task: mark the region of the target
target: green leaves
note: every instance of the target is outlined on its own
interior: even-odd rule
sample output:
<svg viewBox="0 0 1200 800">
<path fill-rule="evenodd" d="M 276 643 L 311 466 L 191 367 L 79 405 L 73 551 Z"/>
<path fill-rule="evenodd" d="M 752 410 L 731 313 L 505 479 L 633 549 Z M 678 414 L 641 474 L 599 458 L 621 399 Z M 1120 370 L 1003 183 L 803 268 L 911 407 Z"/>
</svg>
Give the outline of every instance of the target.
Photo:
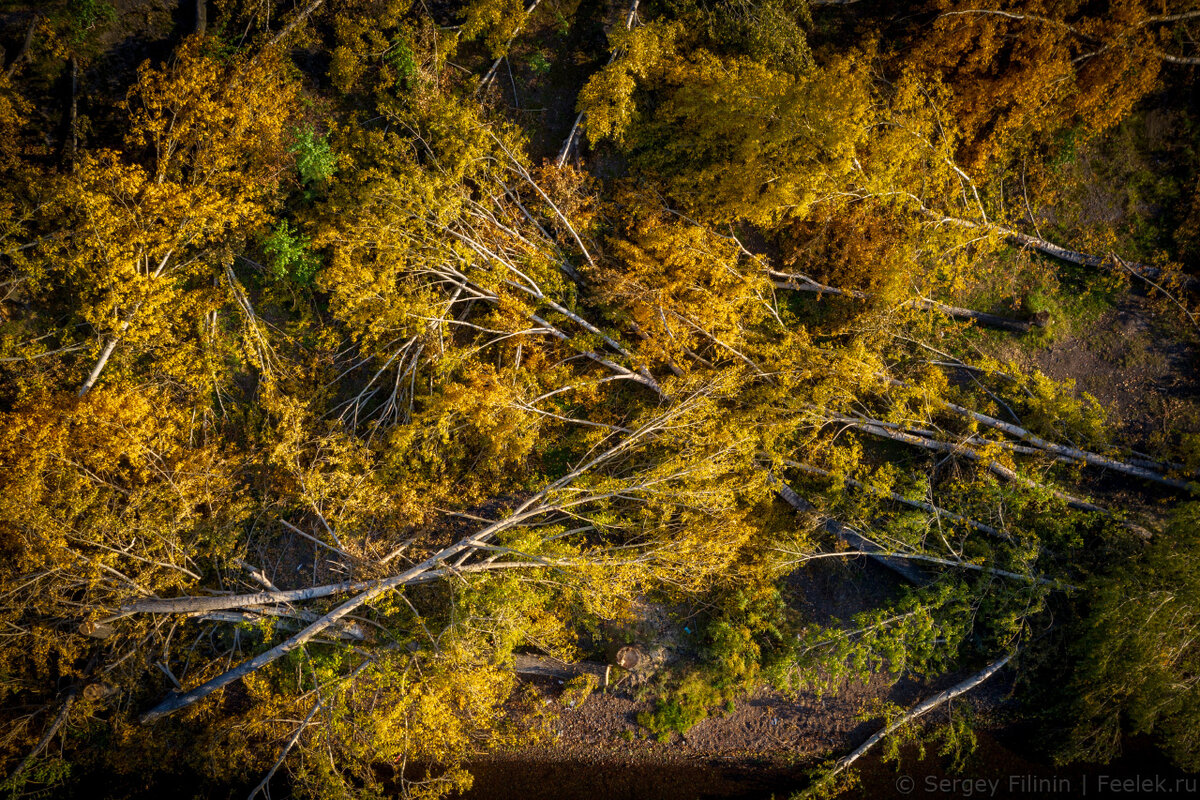
<svg viewBox="0 0 1200 800">
<path fill-rule="evenodd" d="M 325 183 L 335 174 L 337 167 L 337 156 L 331 148 L 328 141 L 328 135 L 318 136 L 312 127 L 304 129 L 294 129 L 296 142 L 289 151 L 296 155 L 296 167 L 305 186 Z M 400 51 L 396 51 L 398 59 L 404 54 Z M 411 51 L 407 51 L 409 56 L 411 63 Z"/>
<path fill-rule="evenodd" d="M 320 259 L 309 252 L 310 238 L 302 235 L 291 227 L 289 220 L 281 220 L 262 241 L 262 249 L 267 256 L 273 277 L 278 281 L 288 280 L 300 286 L 307 286 L 311 284 L 314 276 L 321 265 Z"/>
<path fill-rule="evenodd" d="M 69 37 L 74 44 L 79 44 L 85 41 L 89 37 L 98 33 L 104 28 L 115 23 L 117 19 L 117 13 L 115 7 L 105 0 L 69 0 L 66 11 L 69 28 Z"/>
<path fill-rule="evenodd" d="M 1155 734 L 1179 766 L 1190 771 L 1200 766 L 1200 685 L 1195 677 L 1200 673 L 1200 649 L 1197 645 L 1200 614 L 1200 502 L 1179 507 L 1164 535 L 1149 545 L 1140 557 L 1114 564 L 1110 572 L 1093 583 L 1086 615 L 1077 627 L 1071 650 L 1074 661 L 1066 702 L 1074 721 L 1067 741 L 1059 755 L 1063 760 L 1084 759 L 1104 762 L 1117 755 L 1123 733 Z"/>
</svg>

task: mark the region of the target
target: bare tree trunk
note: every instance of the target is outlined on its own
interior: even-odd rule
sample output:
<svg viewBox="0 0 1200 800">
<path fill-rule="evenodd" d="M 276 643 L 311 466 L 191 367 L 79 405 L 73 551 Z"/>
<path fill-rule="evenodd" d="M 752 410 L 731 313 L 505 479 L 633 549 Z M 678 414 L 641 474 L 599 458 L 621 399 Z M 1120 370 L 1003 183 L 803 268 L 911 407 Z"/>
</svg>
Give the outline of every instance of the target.
<svg viewBox="0 0 1200 800">
<path fill-rule="evenodd" d="M 826 779 L 833 777 L 847 768 L 873 747 L 897 729 L 913 721 L 955 698 L 969 691 L 985 681 L 1006 665 L 1014 655 L 1009 654 L 989 664 L 982 670 L 956 685 L 920 703 L 899 719 L 884 727 L 851 753 L 839 760 Z"/>
<path fill-rule="evenodd" d="M 21 47 L 10 63 L 5 72 L 6 77 L 11 78 L 20 64 L 27 60 L 31 47 L 37 24 L 42 16 L 36 13 L 31 20 L 28 27 Z"/>
<path fill-rule="evenodd" d="M 31 751 L 7 778 L 4 783 L 12 785 L 16 779 L 27 770 L 34 760 L 48 745 L 53 737 L 62 726 L 75 702 L 77 695 L 77 688 L 72 688 L 68 692 L 57 716 Z"/>
<path fill-rule="evenodd" d="M 842 477 L 841 480 L 846 484 L 867 492 L 931 513 L 938 517 L 943 517 L 966 525 L 988 535 L 1009 541 L 1013 538 L 1006 532 L 927 503 L 908 499 L 898 494 L 878 489 L 849 477 Z M 832 478 L 836 475 L 820 468 L 786 459 L 783 464 L 807 473 Z"/>
<path fill-rule="evenodd" d="M 303 9 L 295 16 L 273 37 L 267 42 L 263 49 L 269 48 L 277 44 L 310 16 L 322 4 L 324 0 L 313 0 L 310 4 Z"/>
<path fill-rule="evenodd" d="M 824 517 L 821 522 L 827 531 L 879 563 L 895 572 L 913 584 L 921 585 L 927 582 L 928 578 L 924 573 L 901 558 L 884 554 L 882 548 L 836 520 Z M 778 482 L 776 491 L 781 498 L 798 511 L 816 513 L 816 508 L 800 496 L 784 482 Z"/>
<path fill-rule="evenodd" d="M 288 630 L 296 630 L 301 626 L 293 620 L 315 621 L 319 617 L 311 612 L 287 612 L 272 608 L 259 608 L 252 612 L 234 611 L 219 611 L 202 614 L 198 618 L 205 621 L 238 624 L 247 623 L 252 624 L 260 622 L 265 616 L 283 618 L 283 621 L 276 623 L 277 629 Z M 329 628 L 328 635 L 335 639 L 361 642 L 366 639 L 365 633 L 361 627 L 353 623 L 340 623 Z"/>
<path fill-rule="evenodd" d="M 893 430 L 873 422 L 848 420 L 858 429 L 876 436 L 902 442 L 925 449 L 962 456 L 980 463 L 999 477 L 1025 485 L 1031 488 L 1048 489 L 1056 497 L 1075 509 L 1096 513 L 1111 514 L 1108 510 L 1089 502 L 1043 485 L 1021 476 L 1014 471 L 995 461 L 984 456 L 972 448 L 965 445 L 926 438 L 898 430 Z"/>
<path fill-rule="evenodd" d="M 534 0 L 531 4 L 525 11 L 525 16 L 518 25 L 506 43 L 504 50 L 505 54 L 496 59 L 493 63 L 477 88 L 475 94 L 478 95 L 484 91 L 494 78 L 502 61 L 506 58 L 507 52 L 511 48 L 512 44 L 523 29 L 531 14 L 539 5 L 542 0 Z"/>
<path fill-rule="evenodd" d="M 1156 51 L 1156 54 L 1163 60 L 1169 63 L 1176 64 L 1194 66 L 1200 65 L 1200 57 L 1175 56 L 1161 51 Z"/>
<path fill-rule="evenodd" d="M 921 212 L 927 217 L 939 223 L 949 224 L 973 230 L 994 231 L 1012 242 L 1038 251 L 1063 261 L 1089 267 L 1103 267 L 1108 260 L 1108 256 L 1099 256 L 1072 250 L 1044 239 L 1021 232 L 1006 226 L 993 223 L 981 223 L 956 217 L 946 216 L 922 207 Z M 1125 266 L 1136 275 L 1152 280 L 1159 280 L 1162 276 L 1161 269 L 1145 264 L 1125 262 Z M 1200 288 L 1200 280 L 1186 275 L 1181 277 L 1184 286 L 1189 289 Z"/>
<path fill-rule="evenodd" d="M 201 613 L 227 609 L 242 608 L 300 601 L 325 597 L 337 594 L 366 590 L 373 584 L 369 581 L 333 583 L 304 589 L 210 596 L 192 596 L 164 599 L 155 598 L 136 601 L 119 609 L 118 614 L 102 621 L 106 623 L 135 614 L 162 614 Z"/>
<path fill-rule="evenodd" d="M 564 165 L 576 141 L 582 123 L 585 116 L 584 112 L 579 112 L 574 121 L 573 125 L 556 161 L 556 165 L 560 167 Z M 636 16 L 640 0 L 633 0 L 626 17 L 625 26 L 626 30 L 631 30 Z M 605 66 L 611 65 L 618 56 L 614 50 Z"/>
<path fill-rule="evenodd" d="M 823 527 L 843 541 L 857 549 L 851 552 L 825 554 L 816 557 L 864 555 L 875 560 L 917 585 L 925 584 L 930 580 L 924 572 L 908 562 L 920 562 L 961 569 L 977 571 L 1026 582 L 1049 586 L 1062 590 L 1072 590 L 1078 587 L 1058 581 L 967 562 L 957 559 L 949 559 L 922 553 L 889 552 L 881 546 L 838 521 L 830 518 L 824 518 Z M 814 512 L 815 508 L 800 497 L 785 483 L 777 493 L 797 510 Z"/>
<path fill-rule="evenodd" d="M 922 298 L 910 301 L 911 306 L 924 310 L 939 312 L 953 318 L 973 320 L 985 326 L 1013 331 L 1022 333 L 1026 333 L 1035 328 L 1045 328 L 1049 323 L 1049 314 L 1041 311 L 1029 320 L 1018 320 L 978 311 L 951 306 L 935 301 L 927 300 Z"/>
<path fill-rule="evenodd" d="M 109 339 L 103 348 L 96 363 L 78 392 L 77 396 L 82 397 L 86 395 L 95 384 L 120 340 L 120 335 L 115 335 Z M 122 325 L 121 332 L 123 333 L 129 326 L 129 321 Z"/>
<path fill-rule="evenodd" d="M 1048 315 L 1036 315 L 1032 320 L 1019 320 L 948 305 L 935 301 L 920 298 L 907 301 L 906 305 L 922 310 L 939 312 L 953 318 L 968 319 L 978 322 L 982 325 L 1024 333 L 1036 327 L 1045 327 L 1049 321 Z M 871 294 L 857 290 L 840 288 L 822 284 L 804 275 L 785 273 L 769 269 L 768 274 L 773 278 L 775 287 L 790 290 L 842 296 L 866 301 L 872 298 Z"/>
<path fill-rule="evenodd" d="M 363 605 L 389 591 L 401 587 L 432 568 L 440 561 L 456 555 L 481 542 L 498 528 L 498 523 L 473 536 L 459 542 L 400 574 L 378 582 L 369 589 L 346 601 L 282 643 L 226 672 L 187 692 L 170 696 L 140 717 L 140 723 L 146 724 L 191 705 L 211 693 L 275 661 L 308 642 Z"/>
<path fill-rule="evenodd" d="M 1090 466 L 1108 469 L 1175 488 L 1187 490 L 1190 484 L 1186 481 L 1170 478 L 1152 470 L 1076 448 L 1050 442 L 1017 425 L 986 415 L 946 401 L 938 401 L 940 405 L 962 416 L 1015 437 L 1067 463 L 1083 463 Z M 888 384 L 902 388 L 913 388 L 904 382 L 888 378 Z"/>
<path fill-rule="evenodd" d="M 925 449 L 962 456 L 979 463 L 997 476 L 1030 488 L 1047 491 L 1070 507 L 1087 512 L 1113 516 L 1112 511 L 1090 502 L 1024 477 L 1005 466 L 965 445 L 929 439 L 899 430 L 892 430 L 875 421 L 844 419 L 854 427 L 876 436 L 902 442 Z M 1127 520 L 1120 520 L 1120 524 L 1143 539 L 1149 540 L 1152 536 L 1145 528 Z"/>
<path fill-rule="evenodd" d="M 77 102 L 78 92 L 78 60 L 73 54 L 68 60 L 69 74 L 69 102 L 67 110 L 66 131 L 62 154 L 64 163 L 74 165 L 76 158 L 76 152 L 78 144 Z"/>
<path fill-rule="evenodd" d="M 534 675 L 542 677 L 550 677 L 563 680 L 568 680 L 579 675 L 589 674 L 594 676 L 602 682 L 607 670 L 607 664 L 591 661 L 585 661 L 573 663 L 564 662 L 554 658 L 542 657 L 525 654 L 515 654 L 513 672 L 522 675 Z"/>
<path fill-rule="evenodd" d="M 375 582 L 366 590 L 346 601 L 285 641 L 183 694 L 173 694 L 141 716 L 140 721 L 145 724 L 189 706 L 217 690 L 275 661 L 300 647 L 363 605 L 388 592 L 414 582 L 439 569 L 446 574 L 469 570 L 454 564 L 454 559 L 467 556 L 499 533 L 545 514 L 560 512 L 614 496 L 615 492 L 584 493 L 557 503 L 549 503 L 548 498 L 570 486 L 581 476 L 624 453 L 638 442 L 663 429 L 685 405 L 679 403 L 662 416 L 640 428 L 608 449 L 596 455 L 561 478 L 549 484 L 517 507 L 509 517 L 495 522 L 439 551 L 401 573 Z M 545 566 L 544 562 L 526 562 L 520 566 Z M 487 568 L 513 566 L 513 564 L 481 565 Z"/>
<path fill-rule="evenodd" d="M 201 37 L 206 33 L 207 21 L 207 0 L 195 0 L 195 33 Z"/>
</svg>

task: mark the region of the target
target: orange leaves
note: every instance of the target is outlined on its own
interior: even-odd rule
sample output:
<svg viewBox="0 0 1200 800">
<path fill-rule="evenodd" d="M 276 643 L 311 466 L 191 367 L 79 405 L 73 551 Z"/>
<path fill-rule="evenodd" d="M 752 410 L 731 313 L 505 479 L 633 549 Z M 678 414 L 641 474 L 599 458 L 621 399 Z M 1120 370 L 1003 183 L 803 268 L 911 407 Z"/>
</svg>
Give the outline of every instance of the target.
<svg viewBox="0 0 1200 800">
<path fill-rule="evenodd" d="M 626 237 L 610 239 L 611 255 L 619 267 L 607 267 L 596 271 L 597 291 L 617 313 L 636 325 L 646 356 L 656 361 L 669 360 L 681 366 L 694 365 L 698 353 L 710 351 L 709 358 L 723 359 L 728 357 L 716 340 L 741 348 L 746 328 L 753 326 L 765 312 L 756 290 L 766 290 L 765 273 L 752 265 L 750 270 L 739 264 L 740 253 L 736 242 L 652 206 L 627 215 L 630 230 Z"/>
<path fill-rule="evenodd" d="M 1031 146 L 1038 140 L 1076 122 L 1091 131 L 1101 131 L 1117 123 L 1156 85 L 1161 62 L 1155 47 L 1155 26 L 1146 24 L 1153 11 L 1144 0 L 1127 0 L 1109 4 L 1104 12 L 1090 15 L 1087 5 L 1076 0 L 1009 0 L 999 3 L 944 3 L 946 10 L 908 56 L 908 63 L 942 76 L 955 89 L 951 109 L 964 134 L 964 161 L 972 167 Z"/>
</svg>

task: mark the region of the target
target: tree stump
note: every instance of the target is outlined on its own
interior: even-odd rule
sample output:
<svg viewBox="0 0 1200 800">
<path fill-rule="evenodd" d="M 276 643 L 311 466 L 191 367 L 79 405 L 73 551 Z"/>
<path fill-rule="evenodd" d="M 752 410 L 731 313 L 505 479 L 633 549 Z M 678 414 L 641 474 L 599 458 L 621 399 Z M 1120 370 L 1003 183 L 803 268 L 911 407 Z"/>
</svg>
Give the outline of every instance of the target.
<svg viewBox="0 0 1200 800">
<path fill-rule="evenodd" d="M 630 670 L 635 669 L 646 660 L 644 655 L 638 648 L 630 646 L 626 646 L 619 649 L 615 655 L 615 664 L 623 669 Z"/>
</svg>

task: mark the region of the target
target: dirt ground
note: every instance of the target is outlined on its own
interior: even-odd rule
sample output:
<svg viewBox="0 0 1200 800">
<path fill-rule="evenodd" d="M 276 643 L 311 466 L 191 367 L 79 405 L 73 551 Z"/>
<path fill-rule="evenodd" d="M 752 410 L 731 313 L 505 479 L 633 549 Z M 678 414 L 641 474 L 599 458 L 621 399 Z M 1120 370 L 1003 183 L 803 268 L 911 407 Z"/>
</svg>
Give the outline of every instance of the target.
<svg viewBox="0 0 1200 800">
<path fill-rule="evenodd" d="M 1072 334 L 1058 337 L 1046 347 L 1030 349 L 1011 339 L 995 347 L 995 356 L 1012 360 L 1029 370 L 1037 369 L 1056 381 L 1074 381 L 1077 393 L 1091 394 L 1107 412 L 1121 439 L 1139 448 L 1153 449 L 1161 445 L 1169 432 L 1200 430 L 1200 377 L 1197 372 L 1200 356 L 1196 348 L 1181 340 L 1179 333 L 1147 297 L 1131 293 L 1093 323 Z"/>
<path fill-rule="evenodd" d="M 897 682 L 885 674 L 876 674 L 866 681 L 851 681 L 824 695 L 806 690 L 793 697 L 765 687 L 733 703 L 732 711 L 718 709 L 688 732 L 661 743 L 637 723 L 637 714 L 653 710 L 654 698 L 627 679 L 592 694 L 576 709 L 559 703 L 563 682 L 553 678 L 533 678 L 512 708 L 515 716 L 543 709 L 546 733 L 539 744 L 489 754 L 470 765 L 479 787 L 465 797 L 491 800 L 583 797 L 723 798 L 785 796 L 805 782 L 808 771 L 828 756 L 844 753 L 870 736 L 880 724 L 874 713 L 884 701 L 907 707 L 963 678 L 953 673 L 927 685 L 906 678 Z M 887 570 L 864 558 L 841 563 L 821 561 L 796 571 L 787 582 L 789 603 L 812 620 L 832 624 L 847 623 L 854 614 L 887 601 L 897 589 L 897 579 Z M 1008 697 L 1008 684 L 1003 678 L 966 700 L 979 716 L 1000 709 Z"/>
</svg>

